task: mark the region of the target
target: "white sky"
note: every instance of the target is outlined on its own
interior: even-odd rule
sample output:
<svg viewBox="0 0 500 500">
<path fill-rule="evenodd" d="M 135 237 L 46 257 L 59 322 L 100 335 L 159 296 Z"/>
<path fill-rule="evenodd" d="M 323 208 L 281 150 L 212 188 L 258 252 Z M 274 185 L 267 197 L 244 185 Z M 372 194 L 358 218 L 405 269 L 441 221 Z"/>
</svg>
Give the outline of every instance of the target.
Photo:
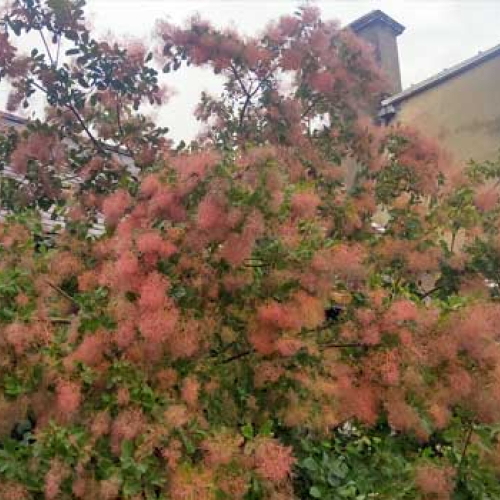
<svg viewBox="0 0 500 500">
<path fill-rule="evenodd" d="M 406 27 L 406 31 L 399 37 L 399 48 L 403 87 L 416 83 L 479 52 L 490 48 L 500 43 L 500 0 L 316 0 L 316 4 L 321 8 L 323 19 L 335 18 L 346 24 L 374 9 L 381 9 Z M 283 14 L 291 13 L 300 2 L 295 0 L 87 0 L 90 19 L 97 31 L 136 37 L 148 37 L 153 29 L 156 20 L 166 18 L 177 23 L 181 22 L 197 11 L 218 26 L 234 25 L 241 31 L 250 35 L 260 32 L 269 21 Z M 220 88 L 216 79 L 202 70 L 190 69 L 189 74 L 184 70 L 175 76 L 168 75 L 167 83 L 177 89 L 177 94 L 159 115 L 160 121 L 172 129 L 172 136 L 177 139 L 192 136 L 197 128 L 192 112 L 202 89 L 215 92 Z M 0 96 L 0 108 L 3 100 Z"/>
</svg>

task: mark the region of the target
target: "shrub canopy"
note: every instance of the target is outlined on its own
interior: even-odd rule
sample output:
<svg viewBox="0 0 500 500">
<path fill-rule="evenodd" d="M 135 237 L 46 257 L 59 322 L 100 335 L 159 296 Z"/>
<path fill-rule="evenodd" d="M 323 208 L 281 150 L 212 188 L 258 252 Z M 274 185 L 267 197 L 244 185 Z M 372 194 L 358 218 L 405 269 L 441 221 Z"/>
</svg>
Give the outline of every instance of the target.
<svg viewBox="0 0 500 500">
<path fill-rule="evenodd" d="M 196 16 L 183 28 L 159 21 L 150 50 L 141 43 L 95 39 L 84 19 L 84 0 L 14 0 L 0 19 L 0 77 L 11 84 L 10 109 L 29 108 L 43 98 L 47 105 L 44 118 L 0 134 L 0 167 L 12 175 L 1 177 L 1 207 L 11 213 L 0 225 L 0 495 L 2 499 L 99 499 L 478 498 L 499 498 L 497 433 L 500 420 L 499 272 L 498 163 L 458 165 L 431 140 L 406 127 L 380 128 L 372 121 L 385 86 L 365 45 L 349 30 L 321 20 L 315 7 L 308 6 L 271 24 L 261 36 L 245 39 L 232 30 L 219 30 Z M 196 114 L 206 126 L 196 141 L 174 145 L 145 111 L 165 105 L 167 73 L 198 65 L 224 77 L 224 92 L 218 97 L 203 95 Z M 65 226 L 49 236 L 40 225 L 39 209 L 65 217 Z M 89 231 L 103 216 L 106 229 L 98 236 Z M 34 43 L 28 55 L 16 48 Z"/>
</svg>

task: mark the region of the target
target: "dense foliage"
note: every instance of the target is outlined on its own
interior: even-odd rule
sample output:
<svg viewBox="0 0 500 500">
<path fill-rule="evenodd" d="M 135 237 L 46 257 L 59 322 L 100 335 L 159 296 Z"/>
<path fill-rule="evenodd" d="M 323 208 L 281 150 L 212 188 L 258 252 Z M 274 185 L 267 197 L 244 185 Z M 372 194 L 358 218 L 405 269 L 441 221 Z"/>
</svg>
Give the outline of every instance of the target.
<svg viewBox="0 0 500 500">
<path fill-rule="evenodd" d="M 155 46 L 150 52 L 140 44 L 94 39 L 84 21 L 84 0 L 14 0 L 0 20 L 0 77 L 12 85 L 11 108 L 30 105 L 37 95 L 47 99 L 46 117 L 17 130 L 4 130 L 0 138 L 0 168 L 10 168 L 17 175 L 1 179 L 2 207 L 13 213 L 0 226 L 0 498 L 5 499 L 287 499 L 291 498 L 500 499 L 499 473 L 500 455 L 500 347 L 498 342 L 500 266 L 499 209 L 495 182 L 500 176 L 497 163 L 457 165 L 432 142 L 410 128 L 381 128 L 372 122 L 384 85 L 367 49 L 349 30 L 321 20 L 315 8 L 307 6 L 269 26 L 263 35 L 250 39 L 195 18 L 185 28 L 158 22 Z M 220 97 L 203 96 L 196 113 L 206 130 L 195 142 L 174 147 L 164 129 L 155 126 L 142 109 L 163 104 L 162 76 L 187 65 L 199 65 L 225 77 L 224 91 Z M 43 231 L 36 209 L 50 209 L 66 218 L 66 226 L 50 236 Z M 107 227 L 100 237 L 88 231 L 102 213 Z M 16 49 L 20 42 L 35 44 L 28 56 Z"/>
</svg>

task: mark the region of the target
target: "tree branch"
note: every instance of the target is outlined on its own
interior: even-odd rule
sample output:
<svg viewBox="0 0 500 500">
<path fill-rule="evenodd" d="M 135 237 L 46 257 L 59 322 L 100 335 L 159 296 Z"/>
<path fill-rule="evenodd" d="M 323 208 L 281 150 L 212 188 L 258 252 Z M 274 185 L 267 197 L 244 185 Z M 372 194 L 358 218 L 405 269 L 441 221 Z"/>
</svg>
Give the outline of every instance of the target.
<svg viewBox="0 0 500 500">
<path fill-rule="evenodd" d="M 254 261 L 251 259 L 247 259 L 244 264 L 244 267 L 253 268 L 266 268 L 271 267 L 271 264 L 266 262 L 258 261 L 259 260 Z"/>
<path fill-rule="evenodd" d="M 78 302 L 72 297 L 67 293 L 59 287 L 48 280 L 45 280 L 47 284 L 62 296 L 72 303 L 77 309 L 77 310 L 81 308 Z"/>
<path fill-rule="evenodd" d="M 450 252 L 453 252 L 456 240 L 456 235 L 457 237 L 458 230 L 453 230 L 452 233 L 452 237 L 450 245 Z"/>
<path fill-rule="evenodd" d="M 250 95 L 238 72 L 232 63 L 230 63 L 230 66 L 229 66 L 232 71 L 235 78 L 238 82 L 245 96 L 247 97 Z"/>
<path fill-rule="evenodd" d="M 73 323 L 71 318 L 57 317 L 49 317 L 45 319 L 38 318 L 34 318 L 33 321 L 36 321 L 42 323 L 46 323 L 47 321 L 54 324 L 69 324 Z"/>
<path fill-rule="evenodd" d="M 59 61 L 60 52 L 61 42 L 61 35 L 59 32 L 58 36 L 57 49 L 56 54 L 56 58 L 55 67 L 57 68 Z"/>
<path fill-rule="evenodd" d="M 420 299 L 422 300 L 426 298 L 442 288 L 441 286 L 437 286 L 435 287 L 421 295 Z"/>
<path fill-rule="evenodd" d="M 304 119 L 314 107 L 315 106 L 323 99 L 322 96 L 319 96 L 315 98 L 317 99 L 313 99 L 310 104 L 302 114 L 300 119 Z"/>
<path fill-rule="evenodd" d="M 463 448 L 462 450 L 458 467 L 461 468 L 466 455 L 466 453 L 471 441 L 473 429 L 473 424 L 471 423 L 467 431 L 465 439 Z"/>
<path fill-rule="evenodd" d="M 99 152 L 104 153 L 104 151 L 101 145 L 97 139 L 92 134 L 81 116 L 72 104 L 66 104 L 65 106 L 73 113 L 82 127 L 86 134 Z"/>
<path fill-rule="evenodd" d="M 262 80 L 255 90 L 247 89 L 247 88 L 237 70 L 231 62 L 230 67 L 232 71 L 235 78 L 238 82 L 245 97 L 245 101 L 241 110 L 240 109 L 238 124 L 238 131 L 241 131 L 244 121 L 245 116 L 247 109 L 250 104 L 252 99 L 255 95 L 259 89 L 262 83 Z"/>
<path fill-rule="evenodd" d="M 72 320 L 70 318 L 54 317 L 50 317 L 49 320 L 51 323 L 58 324 L 71 324 Z"/>
<path fill-rule="evenodd" d="M 221 361 L 220 362 L 219 364 L 227 364 L 231 362 L 242 358 L 254 353 L 254 349 L 250 349 L 239 353 L 232 356 Z"/>
<path fill-rule="evenodd" d="M 73 105 L 69 103 L 63 105 L 72 112 L 82 127 L 86 134 L 99 152 L 103 153 L 105 152 L 102 146 L 96 138 L 92 134 L 81 116 Z M 48 90 L 36 82 L 31 80 L 31 84 L 46 94 L 48 93 Z"/>
<path fill-rule="evenodd" d="M 119 132 L 122 138 L 123 139 L 124 139 L 125 135 L 122 125 L 121 114 L 121 99 L 117 99 L 116 106 L 116 110 L 117 124 Z M 124 144 L 127 151 L 131 157 L 131 158 L 135 160 L 135 156 L 132 150 L 127 143 L 123 140 L 121 142 L 120 140 L 120 146 Z"/>
<path fill-rule="evenodd" d="M 39 30 L 38 29 L 40 35 L 46 51 L 51 63 L 52 67 L 55 67 L 55 62 L 53 58 L 47 42 L 42 30 L 42 27 L 40 27 Z"/>
<path fill-rule="evenodd" d="M 368 348 L 369 346 L 365 344 L 357 343 L 327 343 L 323 344 L 319 344 L 322 349 L 333 348 Z"/>
<path fill-rule="evenodd" d="M 121 101 L 120 103 L 117 99 L 116 105 L 117 125 L 120 133 L 122 137 L 125 135 L 122 127 L 121 118 L 120 107 L 121 109 Z"/>
<path fill-rule="evenodd" d="M 243 107 L 240 112 L 239 123 L 239 132 L 242 129 L 245 116 L 248 107 L 251 103 L 252 98 L 255 96 L 262 86 L 266 78 L 266 77 L 261 80 L 260 81 L 256 88 L 248 94 L 244 104 Z"/>
</svg>

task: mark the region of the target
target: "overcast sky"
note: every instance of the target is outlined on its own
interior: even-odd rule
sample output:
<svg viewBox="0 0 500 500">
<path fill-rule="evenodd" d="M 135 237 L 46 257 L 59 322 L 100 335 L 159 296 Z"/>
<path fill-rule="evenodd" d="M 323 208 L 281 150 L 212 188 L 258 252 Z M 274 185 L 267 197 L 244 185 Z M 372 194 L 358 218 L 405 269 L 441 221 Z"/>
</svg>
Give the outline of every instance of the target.
<svg viewBox="0 0 500 500">
<path fill-rule="evenodd" d="M 374 9 L 381 9 L 406 27 L 406 31 L 399 37 L 399 46 L 403 87 L 409 86 L 500 43 L 500 0 L 316 0 L 325 19 L 335 18 L 346 24 Z M 90 18 L 95 28 L 100 32 L 109 31 L 114 34 L 144 37 L 150 34 L 156 20 L 160 18 L 167 18 L 174 22 L 181 22 L 197 11 L 218 26 L 234 25 L 246 34 L 255 34 L 262 30 L 269 20 L 290 12 L 301 2 L 294 0 L 87 0 Z M 192 135 L 196 125 L 191 113 L 201 90 L 217 91 L 218 87 L 217 81 L 200 70 L 190 70 L 189 74 L 170 76 L 171 85 L 177 88 L 177 94 L 161 114 L 161 121 L 172 128 L 175 138 Z"/>
</svg>

